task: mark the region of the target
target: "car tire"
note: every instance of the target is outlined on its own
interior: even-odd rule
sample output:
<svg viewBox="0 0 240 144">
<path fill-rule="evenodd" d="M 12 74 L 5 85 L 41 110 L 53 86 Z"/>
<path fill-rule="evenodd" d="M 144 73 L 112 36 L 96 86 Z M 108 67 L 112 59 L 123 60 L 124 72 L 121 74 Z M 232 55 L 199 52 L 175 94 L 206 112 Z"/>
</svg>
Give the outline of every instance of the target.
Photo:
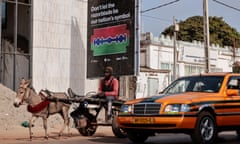
<svg viewBox="0 0 240 144">
<path fill-rule="evenodd" d="M 208 112 L 206 111 L 204 111 L 200 113 L 197 119 L 197 121 L 194 129 L 192 135 L 191 133 L 191 138 L 194 143 L 201 144 L 213 144 L 216 139 L 218 134 L 217 131 L 217 126 L 214 117 Z"/>
<path fill-rule="evenodd" d="M 117 138 L 126 138 L 127 137 L 127 133 L 125 132 L 120 128 L 119 127 L 118 123 L 117 122 L 117 116 L 114 116 L 112 122 L 112 130 L 114 134 Z"/>
<path fill-rule="evenodd" d="M 145 133 L 130 132 L 127 132 L 127 136 L 129 140 L 130 139 L 133 143 L 144 143 L 147 139 L 147 138 L 150 136 Z"/>
</svg>

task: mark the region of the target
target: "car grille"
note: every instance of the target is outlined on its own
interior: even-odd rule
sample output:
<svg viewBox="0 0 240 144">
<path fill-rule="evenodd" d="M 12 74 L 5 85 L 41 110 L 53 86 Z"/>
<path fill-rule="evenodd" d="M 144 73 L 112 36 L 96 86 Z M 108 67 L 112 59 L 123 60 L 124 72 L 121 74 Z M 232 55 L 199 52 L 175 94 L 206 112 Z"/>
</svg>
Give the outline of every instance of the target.
<svg viewBox="0 0 240 144">
<path fill-rule="evenodd" d="M 139 115 L 154 115 L 159 114 L 159 112 L 161 108 L 161 104 L 153 103 L 142 103 L 138 104 L 134 104 L 134 114 Z"/>
</svg>

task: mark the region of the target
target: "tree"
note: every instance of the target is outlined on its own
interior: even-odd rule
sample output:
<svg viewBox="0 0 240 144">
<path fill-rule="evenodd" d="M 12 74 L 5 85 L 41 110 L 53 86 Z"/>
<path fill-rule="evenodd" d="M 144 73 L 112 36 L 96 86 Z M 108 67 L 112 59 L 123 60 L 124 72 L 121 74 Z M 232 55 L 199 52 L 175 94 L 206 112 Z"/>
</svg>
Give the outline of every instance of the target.
<svg viewBox="0 0 240 144">
<path fill-rule="evenodd" d="M 209 17 L 209 28 L 210 40 L 210 44 L 218 44 L 221 46 L 225 46 L 240 47 L 240 34 L 236 29 L 231 27 L 225 22 L 224 21 L 222 17 L 218 17 L 214 16 L 215 17 Z M 191 42 L 195 40 L 198 41 L 204 41 L 203 34 L 203 17 L 201 16 L 194 16 L 189 18 L 184 21 L 180 21 L 179 24 L 180 29 L 178 33 L 177 39 L 179 40 Z M 172 25 L 166 29 L 160 34 L 173 36 L 173 34 L 174 26 Z"/>
</svg>

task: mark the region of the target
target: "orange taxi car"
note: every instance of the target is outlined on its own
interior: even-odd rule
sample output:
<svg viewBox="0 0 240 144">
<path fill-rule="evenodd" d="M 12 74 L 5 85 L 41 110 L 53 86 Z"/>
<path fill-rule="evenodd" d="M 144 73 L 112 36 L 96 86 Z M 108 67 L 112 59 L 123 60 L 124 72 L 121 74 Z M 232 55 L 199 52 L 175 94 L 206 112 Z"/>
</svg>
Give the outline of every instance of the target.
<svg viewBox="0 0 240 144">
<path fill-rule="evenodd" d="M 137 143 L 146 141 L 149 136 L 153 136 L 158 133 L 184 133 L 190 135 L 193 143 L 202 144 L 212 144 L 217 136 L 218 132 L 229 130 L 235 130 L 240 137 L 240 97 L 239 93 L 240 83 L 240 74 L 234 73 L 208 73 L 193 76 L 181 77 L 168 86 L 161 94 L 145 98 L 137 99 L 128 101 L 123 104 L 117 120 L 120 128 L 127 133 L 127 137 L 132 141 Z"/>
</svg>

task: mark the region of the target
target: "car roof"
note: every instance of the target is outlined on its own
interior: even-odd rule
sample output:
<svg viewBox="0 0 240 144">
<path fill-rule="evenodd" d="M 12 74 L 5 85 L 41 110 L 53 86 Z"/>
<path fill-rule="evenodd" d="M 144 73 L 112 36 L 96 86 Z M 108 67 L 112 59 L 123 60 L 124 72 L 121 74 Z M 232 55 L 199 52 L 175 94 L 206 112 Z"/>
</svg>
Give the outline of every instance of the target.
<svg viewBox="0 0 240 144">
<path fill-rule="evenodd" d="M 230 73 L 228 72 L 211 72 L 207 73 L 200 74 L 200 75 L 213 76 L 224 76 Z"/>
<path fill-rule="evenodd" d="M 220 76 L 233 75 L 239 75 L 240 77 L 240 73 L 226 72 L 211 72 L 207 73 L 203 73 L 190 75 L 191 76 Z"/>
</svg>

